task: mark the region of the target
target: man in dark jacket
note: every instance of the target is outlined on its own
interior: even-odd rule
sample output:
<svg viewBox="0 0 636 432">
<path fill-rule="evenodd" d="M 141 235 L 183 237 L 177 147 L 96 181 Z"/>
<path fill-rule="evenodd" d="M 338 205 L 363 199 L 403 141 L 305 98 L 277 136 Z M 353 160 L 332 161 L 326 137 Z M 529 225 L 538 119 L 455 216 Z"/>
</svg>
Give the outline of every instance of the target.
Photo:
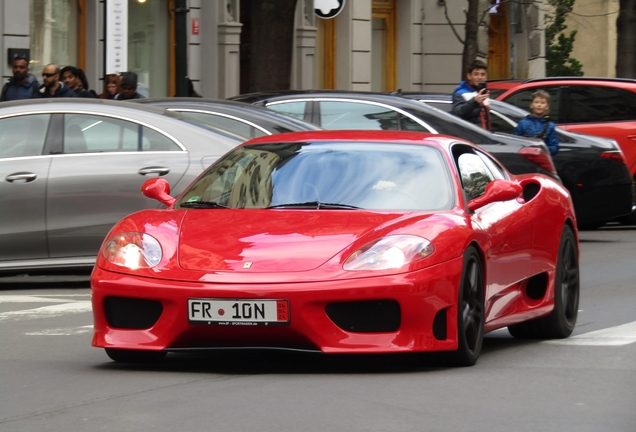
<svg viewBox="0 0 636 432">
<path fill-rule="evenodd" d="M 121 92 L 114 98 L 117 100 L 121 100 L 140 99 L 145 97 L 137 92 L 137 73 L 129 71 L 121 74 L 120 85 Z"/>
<path fill-rule="evenodd" d="M 42 98 L 46 98 L 50 97 L 55 98 L 72 97 L 76 97 L 76 93 L 63 83 L 60 80 L 60 67 L 56 64 L 49 64 L 44 67 L 42 75 L 44 83 L 39 89 L 38 93 L 38 97 Z"/>
<path fill-rule="evenodd" d="M 489 100 L 489 95 L 485 85 L 487 78 L 487 68 L 486 64 L 476 59 L 469 67 L 466 77 L 466 81 L 462 81 L 455 90 L 452 97 L 453 103 L 452 114 L 479 126 L 490 131 L 490 113 L 488 108 Z"/>
<path fill-rule="evenodd" d="M 29 62 L 24 56 L 16 56 L 13 60 L 13 76 L 3 87 L 0 93 L 0 101 L 8 101 L 26 99 L 30 99 L 35 97 L 39 86 L 37 79 L 33 74 L 29 73 Z"/>
</svg>

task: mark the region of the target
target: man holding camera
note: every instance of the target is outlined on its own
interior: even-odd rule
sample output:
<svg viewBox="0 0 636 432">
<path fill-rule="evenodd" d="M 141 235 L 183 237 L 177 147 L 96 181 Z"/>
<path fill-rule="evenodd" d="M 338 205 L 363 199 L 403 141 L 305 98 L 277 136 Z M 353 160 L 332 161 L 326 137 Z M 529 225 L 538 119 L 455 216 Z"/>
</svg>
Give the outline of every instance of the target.
<svg viewBox="0 0 636 432">
<path fill-rule="evenodd" d="M 487 67 L 485 63 L 476 59 L 471 64 L 466 75 L 466 81 L 462 81 L 453 93 L 452 99 L 453 103 L 452 114 L 490 131 L 489 93 L 486 88 L 487 74 Z"/>
</svg>

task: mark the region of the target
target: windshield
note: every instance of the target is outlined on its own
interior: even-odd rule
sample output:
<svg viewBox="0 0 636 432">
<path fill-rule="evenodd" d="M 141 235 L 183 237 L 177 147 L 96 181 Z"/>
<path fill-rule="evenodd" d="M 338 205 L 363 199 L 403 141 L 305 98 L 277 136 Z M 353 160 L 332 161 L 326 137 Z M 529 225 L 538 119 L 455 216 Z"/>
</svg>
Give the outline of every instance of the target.
<svg viewBox="0 0 636 432">
<path fill-rule="evenodd" d="M 347 210 L 365 209 L 372 210 L 417 210 L 426 211 L 450 209 L 454 203 L 450 175 L 441 152 L 435 148 L 419 145 L 376 143 L 279 143 L 239 147 L 220 159 L 205 172 L 180 199 L 177 208 L 284 208 L 340 209 Z"/>
</svg>

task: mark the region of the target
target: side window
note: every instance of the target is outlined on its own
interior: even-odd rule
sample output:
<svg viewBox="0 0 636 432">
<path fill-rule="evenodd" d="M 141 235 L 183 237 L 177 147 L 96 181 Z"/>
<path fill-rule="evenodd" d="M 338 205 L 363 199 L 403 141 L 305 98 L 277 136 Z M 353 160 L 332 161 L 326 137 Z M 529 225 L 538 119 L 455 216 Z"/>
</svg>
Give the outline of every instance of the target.
<svg viewBox="0 0 636 432">
<path fill-rule="evenodd" d="M 616 88 L 595 86 L 573 86 L 568 89 L 568 95 L 572 108 L 569 113 L 568 118 L 568 123 L 581 123 L 636 120 L 636 94 L 631 92 Z"/>
<path fill-rule="evenodd" d="M 400 126 L 401 130 L 410 131 L 427 132 L 431 132 L 428 129 L 416 122 L 412 119 L 402 114 L 399 114 L 400 122 Z"/>
<path fill-rule="evenodd" d="M 268 104 L 267 108 L 280 113 L 303 120 L 305 117 L 305 111 L 307 102 L 286 102 L 284 103 L 278 103 Z"/>
<path fill-rule="evenodd" d="M 320 103 L 320 126 L 325 129 L 332 130 L 352 129 L 357 130 L 398 130 L 398 113 L 390 109 L 370 104 L 350 102 L 328 102 L 324 101 Z"/>
<path fill-rule="evenodd" d="M 78 114 L 64 114 L 64 153 L 111 152 L 162 151 L 181 151 L 180 147 L 165 136 L 153 130 L 128 121 L 101 116 Z"/>
<path fill-rule="evenodd" d="M 50 119 L 50 114 L 40 114 L 38 115 L 26 115 L 0 119 L 0 159 L 19 157 L 37 156 L 42 154 Z"/>
<path fill-rule="evenodd" d="M 508 176 L 503 168 L 494 160 L 485 154 L 480 152 L 477 153 L 489 170 L 495 179 L 508 179 Z"/>
<path fill-rule="evenodd" d="M 110 152 L 124 152 L 137 151 L 139 142 L 138 125 L 133 123 L 116 119 L 101 116 L 78 114 L 65 114 L 64 119 L 64 153 Z"/>
<path fill-rule="evenodd" d="M 484 194 L 487 184 L 494 180 L 492 175 L 482 159 L 477 154 L 471 153 L 463 153 L 458 157 L 457 162 L 458 169 L 460 173 L 463 186 L 469 200 L 474 199 Z"/>
<path fill-rule="evenodd" d="M 156 131 L 146 127 L 142 125 L 141 130 L 141 137 L 142 151 L 182 151 L 181 147 L 168 138 L 162 134 Z"/>
<path fill-rule="evenodd" d="M 491 115 L 491 128 L 492 132 L 499 132 L 511 134 L 516 126 L 517 123 L 513 120 L 508 118 L 502 114 L 496 111 L 491 109 L 490 111 Z"/>
<path fill-rule="evenodd" d="M 219 128 L 229 131 L 247 139 L 255 138 L 266 135 L 264 132 L 242 121 L 227 117 L 210 113 L 188 112 L 183 112 L 182 114 L 194 118 L 198 121 Z"/>
<path fill-rule="evenodd" d="M 557 87 L 540 88 L 546 91 L 550 94 L 550 109 L 549 114 L 550 120 L 556 123 L 560 123 L 564 121 L 564 116 L 561 110 L 559 97 L 561 90 Z M 540 89 L 539 87 L 531 89 L 527 89 L 517 92 L 505 99 L 506 102 L 528 111 L 531 103 L 533 93 Z"/>
</svg>

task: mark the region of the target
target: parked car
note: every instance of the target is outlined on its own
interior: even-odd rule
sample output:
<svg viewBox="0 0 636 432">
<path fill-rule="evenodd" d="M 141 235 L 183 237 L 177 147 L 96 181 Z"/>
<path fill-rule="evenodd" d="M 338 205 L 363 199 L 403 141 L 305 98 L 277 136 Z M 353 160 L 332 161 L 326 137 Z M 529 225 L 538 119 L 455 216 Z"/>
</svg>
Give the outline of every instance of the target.
<svg viewBox="0 0 636 432">
<path fill-rule="evenodd" d="M 298 131 L 321 130 L 316 126 L 307 122 L 246 103 L 230 101 L 221 99 L 179 98 L 151 98 L 149 99 L 138 99 L 133 101 L 146 105 L 158 106 L 168 110 L 181 113 L 198 121 L 231 131 L 248 139 L 279 133 Z"/>
<path fill-rule="evenodd" d="M 558 154 L 552 156 L 557 172 L 563 183 L 571 193 L 580 226 L 592 228 L 602 226 L 605 222 L 619 218 L 631 224 L 630 214 L 634 211 L 634 195 L 632 185 L 632 179 L 619 147 L 614 140 L 569 131 L 557 126 L 556 132 L 560 142 Z M 501 101 L 491 100 L 490 105 L 492 131 L 499 132 L 512 133 L 518 122 L 529 114 L 525 110 Z M 404 93 L 404 97 L 418 100 L 450 112 L 452 105 L 452 95 L 436 94 Z"/>
<path fill-rule="evenodd" d="M 93 346 L 103 348 L 115 362 L 160 361 L 167 352 L 225 348 L 266 348 L 338 353 L 444 352 L 449 365 L 472 366 L 480 354 L 484 333 L 507 326 L 513 336 L 523 338 L 563 338 L 570 335 L 576 323 L 579 294 L 579 271 L 576 220 L 569 194 L 560 183 L 542 174 L 511 175 L 493 158 L 474 145 L 453 137 L 409 132 L 340 130 L 290 133 L 262 137 L 244 143 L 211 166 L 175 200 L 163 179 L 152 179 L 144 184 L 144 193 L 161 201 L 168 209 L 139 211 L 116 224 L 105 239 L 91 278 L 94 325 Z"/>
<path fill-rule="evenodd" d="M 558 178 L 556 171 L 546 146 L 540 139 L 523 138 L 506 134 L 493 134 L 441 110 L 410 100 L 398 96 L 359 92 L 327 91 L 283 91 L 281 92 L 264 92 L 237 96 L 230 99 L 267 107 L 269 109 L 310 122 L 324 129 L 397 130 L 417 131 L 455 136 L 478 145 L 492 154 L 513 174 L 537 172 Z"/>
<path fill-rule="evenodd" d="M 487 87 L 489 91 L 491 98 L 496 98 L 500 95 L 504 93 L 508 90 L 515 87 L 524 81 L 522 80 L 516 79 L 511 79 L 507 80 L 493 80 L 487 81 Z"/>
<path fill-rule="evenodd" d="M 160 108 L 115 101 L 76 98 L 41 101 L 35 100 L 1 103 L 0 109 L 0 199 L 4 210 L 0 212 L 0 271 L 30 271 L 57 268 L 91 268 L 105 234 L 123 216 L 140 209 L 157 207 L 157 203 L 142 196 L 139 192 L 142 183 L 149 178 L 160 177 L 167 180 L 175 193 L 180 193 L 204 168 L 244 140 L 224 131 L 213 132 L 184 122 L 179 115 Z"/>
<path fill-rule="evenodd" d="M 525 109 L 530 105 L 532 93 L 540 89 L 547 91 L 550 95 L 550 119 L 562 128 L 570 131 L 604 137 L 616 140 L 624 155 L 632 177 L 636 179 L 636 79 L 624 79 L 573 77 L 554 77 L 550 78 L 527 80 L 500 95 L 497 99 Z"/>
</svg>

